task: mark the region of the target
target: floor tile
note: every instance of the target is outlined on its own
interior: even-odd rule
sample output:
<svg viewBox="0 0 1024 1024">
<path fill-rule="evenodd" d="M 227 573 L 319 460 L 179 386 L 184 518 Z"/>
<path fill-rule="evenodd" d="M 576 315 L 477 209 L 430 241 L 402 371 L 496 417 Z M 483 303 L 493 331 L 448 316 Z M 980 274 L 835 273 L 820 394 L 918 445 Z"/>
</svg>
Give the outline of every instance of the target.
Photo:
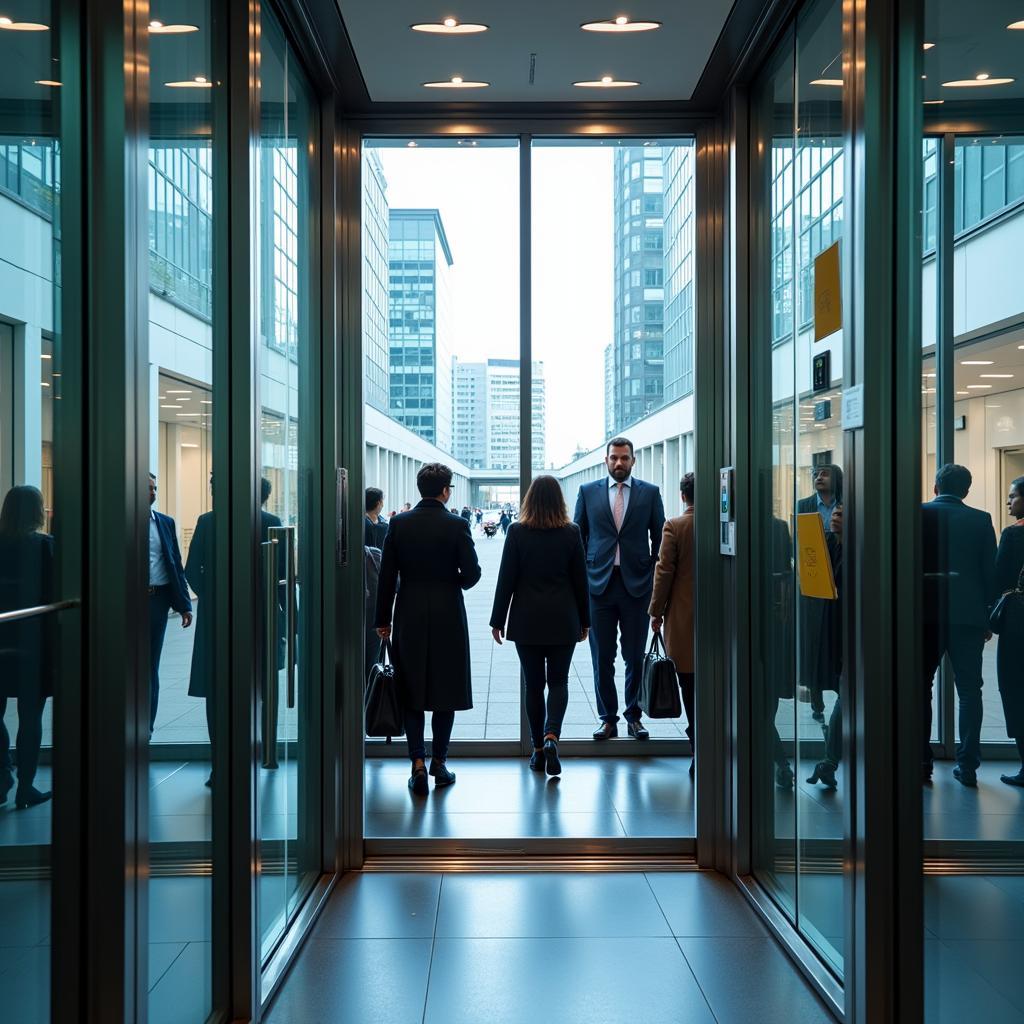
<svg viewBox="0 0 1024 1024">
<path fill-rule="evenodd" d="M 929 876 L 924 879 L 925 913 L 925 924 L 938 938 L 955 940 L 967 937 L 983 937 L 990 940 L 1014 941 L 1024 939 L 1024 918 L 1019 901 L 1010 898 L 1006 892 L 982 877 L 974 876 Z"/>
<path fill-rule="evenodd" d="M 461 813 L 428 815 L 412 811 L 404 813 L 386 814 L 366 813 L 364 821 L 365 835 L 369 838 L 488 838 L 507 839 L 513 842 L 518 838 L 541 837 L 557 838 L 622 837 L 626 834 L 615 812 L 499 813 Z"/>
<path fill-rule="evenodd" d="M 315 926 L 315 938 L 430 938 L 434 932 L 441 881 L 441 874 L 353 873 L 341 877 Z"/>
<path fill-rule="evenodd" d="M 5 949 L 0 950 L 10 960 L 11 968 L 0 972 L 0 1014 L 4 1020 L 21 1024 L 50 1024 L 50 1008 L 51 960 L 49 947 L 37 946 L 18 950 L 17 954 Z"/>
<path fill-rule="evenodd" d="M 191 942 L 208 941 L 210 937 L 212 906 L 212 880 L 208 877 L 153 878 L 149 883 L 150 937 L 151 942 Z"/>
<path fill-rule="evenodd" d="M 956 940 L 944 939 L 943 944 L 952 955 L 952 961 L 961 963 L 965 969 L 972 970 L 982 978 L 1003 997 L 1015 1006 L 1024 1020 L 1024 973 L 1020 970 L 1024 959 L 1024 941 L 996 941 L 973 939 Z"/>
<path fill-rule="evenodd" d="M 148 1018 L 149 1024 L 183 1024 L 189 1022 L 205 1020 L 212 1007 L 212 982 L 211 950 L 209 942 L 190 942 L 175 960 L 149 993 Z"/>
<path fill-rule="evenodd" d="M 955 950 L 942 941 L 925 939 L 925 1024 L 961 1024 L 965 1021 L 982 1021 L 986 1024 L 1020 1024 L 1021 1012 L 998 992 L 975 971 L 969 968 Z"/>
<path fill-rule="evenodd" d="M 186 947 L 188 943 L 176 942 L 150 942 L 148 949 L 148 964 L 149 986 L 150 991 L 156 985 Z"/>
<path fill-rule="evenodd" d="M 50 902 L 51 890 L 49 880 L 5 880 L 0 883 L 0 946 L 36 946 L 50 934 Z"/>
<path fill-rule="evenodd" d="M 747 901 L 730 881 L 717 873 L 692 871 L 688 872 L 649 872 L 646 877 L 656 899 L 669 924 L 673 934 L 678 936 L 731 937 L 764 937 L 767 933 Z"/>
<path fill-rule="evenodd" d="M 618 817 L 627 836 L 635 838 L 695 838 L 695 820 L 693 812 L 618 811 Z"/>
</svg>

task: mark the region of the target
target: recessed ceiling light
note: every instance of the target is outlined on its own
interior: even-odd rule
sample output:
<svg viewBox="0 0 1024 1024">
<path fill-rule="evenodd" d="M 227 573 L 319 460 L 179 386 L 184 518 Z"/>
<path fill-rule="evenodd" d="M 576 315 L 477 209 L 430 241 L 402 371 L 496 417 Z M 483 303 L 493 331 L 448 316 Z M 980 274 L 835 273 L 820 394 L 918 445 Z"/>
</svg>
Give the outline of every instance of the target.
<svg viewBox="0 0 1024 1024">
<path fill-rule="evenodd" d="M 993 361 L 977 360 L 961 360 L 961 366 L 988 366 L 993 365 Z"/>
<path fill-rule="evenodd" d="M 16 22 L 8 16 L 0 17 L 0 30 L 31 32 L 49 31 L 49 26 L 40 23 L 26 22 Z"/>
<path fill-rule="evenodd" d="M 421 23 L 410 25 L 411 30 L 431 34 L 445 34 L 449 35 L 468 34 L 475 34 L 487 31 L 489 26 L 478 23 L 460 23 L 454 18 L 449 17 L 438 23 Z"/>
<path fill-rule="evenodd" d="M 181 448 L 198 449 L 199 445 L 195 443 L 182 442 L 180 445 Z"/>
<path fill-rule="evenodd" d="M 480 81 L 466 81 L 460 76 L 453 76 L 450 80 L 446 81 L 428 82 L 423 83 L 423 87 L 429 88 L 474 89 L 488 87 L 491 83 Z"/>
<path fill-rule="evenodd" d="M 931 42 L 924 42 L 923 45 L 923 50 L 927 51 L 935 47 L 936 44 Z"/>
<path fill-rule="evenodd" d="M 969 393 L 966 391 L 956 391 L 957 396 L 958 395 L 966 395 Z"/>
<path fill-rule="evenodd" d="M 970 385 L 966 385 L 969 390 L 980 389 L 990 389 L 993 385 L 985 384 L 974 384 Z"/>
<path fill-rule="evenodd" d="M 1014 374 L 1010 373 L 984 373 L 978 375 L 982 379 L 1010 379 L 1014 377 Z"/>
<path fill-rule="evenodd" d="M 639 81 L 621 80 L 617 80 L 610 76 L 603 76 L 600 80 L 590 81 L 581 81 L 573 82 L 574 87 L 589 88 L 609 88 L 634 87 L 640 85 Z"/>
<path fill-rule="evenodd" d="M 179 394 L 192 395 L 192 389 L 176 390 L 167 389 L 166 394 Z"/>
<path fill-rule="evenodd" d="M 1020 21 L 1017 21 L 1008 25 L 1006 29 L 1013 30 L 1024 30 L 1024 20 Z"/>
<path fill-rule="evenodd" d="M 940 105 L 944 103 L 944 100 L 939 99 L 937 100 L 927 100 L 923 101 L 925 105 Z"/>
<path fill-rule="evenodd" d="M 205 76 L 195 76 L 192 80 L 174 81 L 164 83 L 166 87 L 175 88 L 211 88 L 212 84 Z"/>
<path fill-rule="evenodd" d="M 980 73 L 975 78 L 949 81 L 942 83 L 943 87 L 952 88 L 961 88 L 984 87 L 1011 84 L 1015 81 L 1013 78 L 993 78 L 987 73 Z"/>
<path fill-rule="evenodd" d="M 52 360 L 52 354 L 46 353 L 41 353 L 40 359 L 44 360 Z"/>
<path fill-rule="evenodd" d="M 584 23 L 580 26 L 583 31 L 616 33 L 633 32 L 641 32 L 657 30 L 662 26 L 662 22 L 644 20 L 630 21 L 626 16 L 619 16 L 613 19 Z"/>
<path fill-rule="evenodd" d="M 810 85 L 819 86 L 843 87 L 843 79 L 822 79 L 811 80 Z"/>
<path fill-rule="evenodd" d="M 182 408 L 182 406 L 175 404 L 161 404 L 159 408 L 166 409 L 178 409 Z"/>
<path fill-rule="evenodd" d="M 175 413 L 178 418 L 196 418 L 201 416 L 201 413 L 179 413 Z"/>
<path fill-rule="evenodd" d="M 152 20 L 149 24 L 148 29 L 151 34 L 185 34 L 199 31 L 198 25 L 187 24 L 183 23 L 179 24 L 166 24 L 157 20 Z"/>
</svg>

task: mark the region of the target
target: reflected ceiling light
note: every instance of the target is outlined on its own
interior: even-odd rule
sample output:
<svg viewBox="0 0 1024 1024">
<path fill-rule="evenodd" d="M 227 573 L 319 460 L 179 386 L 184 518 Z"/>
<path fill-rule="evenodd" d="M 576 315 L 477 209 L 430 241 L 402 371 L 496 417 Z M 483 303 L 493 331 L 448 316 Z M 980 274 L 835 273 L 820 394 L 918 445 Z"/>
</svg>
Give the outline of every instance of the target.
<svg viewBox="0 0 1024 1024">
<path fill-rule="evenodd" d="M 843 87 L 843 79 L 829 79 L 821 78 L 810 81 L 810 84 L 815 86 Z"/>
<path fill-rule="evenodd" d="M 31 32 L 40 32 L 49 30 L 49 26 L 41 23 L 25 22 L 16 22 L 9 17 L 3 16 L 0 19 L 0 30 Z"/>
<path fill-rule="evenodd" d="M 945 101 L 941 99 L 936 100 L 923 100 L 924 105 L 942 105 Z"/>
<path fill-rule="evenodd" d="M 187 395 L 192 395 L 192 389 L 177 390 L 167 389 L 166 394 Z"/>
<path fill-rule="evenodd" d="M 957 396 L 958 395 L 966 395 L 969 393 L 966 391 L 956 391 Z"/>
<path fill-rule="evenodd" d="M 989 384 L 973 384 L 971 385 L 967 385 L 968 390 L 977 389 L 989 389 L 993 386 Z"/>
<path fill-rule="evenodd" d="M 205 76 L 195 76 L 193 79 L 180 81 L 172 81 L 164 83 L 166 87 L 175 88 L 211 88 L 212 84 Z"/>
<path fill-rule="evenodd" d="M 1018 21 L 1012 23 L 1007 26 L 1007 29 L 1012 30 L 1024 30 L 1024 20 Z"/>
<path fill-rule="evenodd" d="M 942 83 L 943 87 L 952 88 L 963 88 L 982 87 L 1012 84 L 1015 80 L 1012 78 L 993 78 L 987 73 L 979 73 L 975 78 L 949 81 Z"/>
<path fill-rule="evenodd" d="M 409 141 L 407 144 L 407 148 L 416 148 L 418 147 L 418 143 L 414 141 Z"/>
<path fill-rule="evenodd" d="M 199 31 L 199 26 L 185 23 L 177 24 L 166 24 L 157 20 L 152 20 L 149 24 L 148 29 L 151 34 L 166 34 L 170 35 L 179 34 L 185 34 Z"/>
<path fill-rule="evenodd" d="M 927 51 L 935 47 L 936 44 L 931 42 L 924 42 L 923 45 L 923 50 Z"/>
<path fill-rule="evenodd" d="M 180 413 L 180 412 L 175 415 L 180 418 L 196 418 L 201 416 L 201 413 Z"/>
<path fill-rule="evenodd" d="M 174 404 L 161 404 L 159 408 L 166 409 L 178 409 L 182 408 L 182 406 Z"/>
<path fill-rule="evenodd" d="M 52 80 L 47 80 L 43 79 L 34 81 L 34 84 L 47 87 L 61 87 L 62 83 L 58 81 Z"/>
<path fill-rule="evenodd" d="M 615 33 L 640 32 L 653 31 L 662 27 L 662 22 L 645 20 L 630 21 L 626 16 L 619 16 L 613 19 L 584 23 L 580 26 L 583 31 Z"/>
<path fill-rule="evenodd" d="M 180 445 L 181 448 L 197 449 L 199 445 L 195 443 L 182 442 Z"/>
<path fill-rule="evenodd" d="M 453 35 L 482 33 L 488 30 L 489 26 L 479 23 L 459 23 L 455 18 L 449 17 L 438 23 L 421 23 L 410 25 L 411 30 L 424 33 Z"/>
<path fill-rule="evenodd" d="M 639 81 L 621 80 L 617 80 L 610 76 L 603 76 L 600 80 L 592 81 L 577 81 L 572 83 L 575 87 L 588 88 L 617 88 L 634 87 L 640 85 Z"/>
<path fill-rule="evenodd" d="M 1010 373 L 984 373 L 978 375 L 982 379 L 1010 379 L 1014 377 L 1014 374 Z"/>
<path fill-rule="evenodd" d="M 422 83 L 423 87 L 429 88 L 471 89 L 489 87 L 490 83 L 481 81 L 466 81 L 460 76 L 453 76 L 450 80 L 446 81 L 427 82 Z"/>
<path fill-rule="evenodd" d="M 993 365 L 993 361 L 977 360 L 963 360 L 960 365 L 967 366 L 989 366 Z"/>
</svg>

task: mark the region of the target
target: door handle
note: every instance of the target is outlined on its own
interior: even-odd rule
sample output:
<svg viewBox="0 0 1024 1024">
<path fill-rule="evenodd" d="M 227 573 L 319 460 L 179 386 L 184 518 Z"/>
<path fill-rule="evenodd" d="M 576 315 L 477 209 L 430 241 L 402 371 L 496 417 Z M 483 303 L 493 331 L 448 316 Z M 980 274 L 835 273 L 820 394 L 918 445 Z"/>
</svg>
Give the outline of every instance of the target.
<svg viewBox="0 0 1024 1024">
<path fill-rule="evenodd" d="M 277 680 L 277 618 L 278 602 L 277 598 L 278 578 L 277 554 L 278 544 L 277 538 L 272 537 L 261 545 L 264 586 L 264 656 L 263 695 L 261 725 L 262 766 L 271 770 L 278 767 L 277 750 L 278 689 Z"/>
<path fill-rule="evenodd" d="M 283 543 L 285 576 L 283 580 L 278 579 L 278 586 L 283 584 L 285 588 L 286 669 L 286 706 L 290 709 L 295 708 L 296 694 L 296 677 L 297 599 L 297 588 L 295 527 L 273 527 L 268 530 L 268 534 L 278 543 Z M 275 566 L 275 577 L 278 572 Z"/>
<path fill-rule="evenodd" d="M 348 502 L 348 468 L 339 467 L 336 471 L 336 560 L 339 567 L 347 567 L 349 559 L 349 525 Z"/>
</svg>

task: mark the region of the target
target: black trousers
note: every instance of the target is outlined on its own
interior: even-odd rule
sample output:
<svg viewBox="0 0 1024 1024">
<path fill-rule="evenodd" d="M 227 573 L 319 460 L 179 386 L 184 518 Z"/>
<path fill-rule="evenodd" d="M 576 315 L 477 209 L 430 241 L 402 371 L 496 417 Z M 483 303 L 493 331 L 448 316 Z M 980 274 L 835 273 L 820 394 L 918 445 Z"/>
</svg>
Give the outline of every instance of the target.
<svg viewBox="0 0 1024 1024">
<path fill-rule="evenodd" d="M 542 748 L 545 735 L 551 733 L 559 737 L 568 701 L 568 676 L 575 644 L 559 645 L 531 645 L 515 643 L 523 672 L 526 690 L 526 710 L 534 748 Z M 545 685 L 548 692 L 545 704 Z"/>
<path fill-rule="evenodd" d="M 837 766 L 841 763 L 842 755 L 842 744 L 843 740 L 841 698 L 837 697 L 832 709 L 825 733 L 825 748 L 826 760 Z"/>
<path fill-rule="evenodd" d="M 642 713 L 638 702 L 642 677 L 644 655 L 650 620 L 648 613 L 651 593 L 636 597 L 630 594 L 623 583 L 620 570 L 615 568 L 605 591 L 601 595 L 590 594 L 591 630 L 589 636 L 593 663 L 597 709 L 602 721 L 615 723 L 618 719 L 618 700 L 614 677 L 617 634 L 621 634 L 621 650 L 625 664 L 624 717 L 628 723 L 639 721 Z"/>
<path fill-rule="evenodd" d="M 171 585 L 156 586 L 149 597 L 150 615 L 150 735 L 153 731 L 158 708 L 159 696 L 159 667 L 171 604 Z"/>
<path fill-rule="evenodd" d="M 695 756 L 695 677 L 694 673 L 677 672 L 678 679 L 681 690 L 682 701 L 687 719 L 687 724 L 685 730 L 687 736 L 691 744 L 691 750 Z"/>
<path fill-rule="evenodd" d="M 425 711 L 404 710 L 404 722 L 409 756 L 411 760 L 425 759 Z M 434 711 L 431 718 L 432 736 L 432 758 L 442 760 L 446 758 L 454 723 L 455 711 Z"/>
<path fill-rule="evenodd" d="M 18 697 L 18 727 L 16 743 L 18 789 L 26 789 L 32 785 L 37 771 L 42 735 L 42 717 L 46 698 L 40 696 Z M 8 698 L 0 698 L 0 791 L 6 791 L 13 784 L 14 770 L 10 755 L 10 736 L 3 719 L 6 712 Z"/>
<path fill-rule="evenodd" d="M 957 747 L 956 758 L 958 766 L 977 770 L 981 763 L 980 750 L 980 737 L 983 715 L 982 688 L 982 665 L 985 642 L 985 629 L 979 626 L 945 626 L 934 623 L 925 623 L 923 634 L 923 739 L 922 764 L 930 768 L 933 758 L 930 743 L 932 724 L 932 681 L 944 654 L 948 654 L 952 665 L 959 704 L 959 723 L 960 741 Z"/>
</svg>

